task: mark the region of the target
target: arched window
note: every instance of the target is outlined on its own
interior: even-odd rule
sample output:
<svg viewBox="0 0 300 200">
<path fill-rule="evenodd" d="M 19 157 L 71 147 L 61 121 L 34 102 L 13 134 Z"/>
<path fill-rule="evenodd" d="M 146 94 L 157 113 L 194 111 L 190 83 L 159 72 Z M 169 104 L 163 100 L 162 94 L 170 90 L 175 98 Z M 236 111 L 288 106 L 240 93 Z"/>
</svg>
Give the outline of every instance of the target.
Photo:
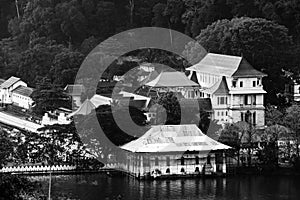
<svg viewBox="0 0 300 200">
<path fill-rule="evenodd" d="M 159 161 L 157 157 L 155 159 L 155 166 L 158 166 Z"/>
<path fill-rule="evenodd" d="M 199 157 L 197 156 L 196 155 L 195 160 L 195 161 L 198 166 L 199 162 Z"/>
<path fill-rule="evenodd" d="M 199 167 L 196 167 L 195 172 L 200 172 Z"/>
<path fill-rule="evenodd" d="M 166 170 L 167 175 L 168 174 L 170 173 L 170 169 L 168 167 Z"/>
<path fill-rule="evenodd" d="M 184 165 L 184 157 L 181 157 L 181 165 Z"/>
<path fill-rule="evenodd" d="M 211 164 L 211 156 L 209 154 L 207 157 L 207 164 Z"/>
</svg>

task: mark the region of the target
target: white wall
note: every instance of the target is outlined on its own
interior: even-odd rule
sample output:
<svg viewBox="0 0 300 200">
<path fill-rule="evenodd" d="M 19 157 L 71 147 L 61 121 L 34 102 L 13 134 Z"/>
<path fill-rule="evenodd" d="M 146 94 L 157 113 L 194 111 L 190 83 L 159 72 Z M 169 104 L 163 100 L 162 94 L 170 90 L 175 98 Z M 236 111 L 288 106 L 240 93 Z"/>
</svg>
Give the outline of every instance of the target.
<svg viewBox="0 0 300 200">
<path fill-rule="evenodd" d="M 12 93 L 11 98 L 12 96 L 11 100 L 12 98 L 13 105 L 27 109 L 30 109 L 32 104 L 33 104 L 33 100 L 29 97 L 21 95 L 16 93 Z"/>
</svg>

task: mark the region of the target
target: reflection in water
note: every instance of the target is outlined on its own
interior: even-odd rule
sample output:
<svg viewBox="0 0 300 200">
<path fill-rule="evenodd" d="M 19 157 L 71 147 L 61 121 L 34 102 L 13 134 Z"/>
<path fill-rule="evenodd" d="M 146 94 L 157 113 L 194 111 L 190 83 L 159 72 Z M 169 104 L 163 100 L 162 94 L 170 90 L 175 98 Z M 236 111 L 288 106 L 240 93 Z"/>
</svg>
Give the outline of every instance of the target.
<svg viewBox="0 0 300 200">
<path fill-rule="evenodd" d="M 208 178 L 173 180 L 140 181 L 127 177 L 109 177 L 102 174 L 85 175 L 54 176 L 53 181 L 53 193 L 56 197 L 61 195 L 83 200 L 120 199 L 181 199 L 226 200 L 224 199 L 237 200 L 273 200 L 280 199 L 296 200 L 300 199 L 300 179 L 297 177 L 279 176 L 273 177 L 253 176 L 249 176 L 222 178 Z M 34 179 L 40 181 L 43 185 L 46 193 L 48 177 L 31 177 Z"/>
</svg>

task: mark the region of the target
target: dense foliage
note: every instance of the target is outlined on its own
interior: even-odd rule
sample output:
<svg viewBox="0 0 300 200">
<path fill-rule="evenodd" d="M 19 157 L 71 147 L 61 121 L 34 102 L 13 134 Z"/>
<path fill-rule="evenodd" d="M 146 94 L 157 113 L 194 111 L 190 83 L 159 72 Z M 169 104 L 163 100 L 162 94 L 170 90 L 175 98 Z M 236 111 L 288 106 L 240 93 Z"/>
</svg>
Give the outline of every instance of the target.
<svg viewBox="0 0 300 200">
<path fill-rule="evenodd" d="M 267 101 L 273 104 L 279 104 L 276 94 L 283 92 L 283 87 L 278 80 L 281 76 L 281 68 L 298 73 L 300 42 L 299 34 L 300 28 L 299 14 L 300 10 L 300 2 L 292 0 L 265 0 L 261 1 L 251 0 L 247 1 L 239 0 L 132 0 L 125 1 L 121 0 L 19 0 L 16 1 L 3 0 L 0 4 L 0 36 L 2 40 L 0 44 L 0 78 L 6 78 L 12 75 L 16 75 L 28 82 L 30 86 L 35 87 L 40 78 L 48 77 L 53 84 L 64 86 L 73 82 L 77 71 L 85 55 L 98 44 L 112 35 L 131 28 L 150 26 L 155 26 L 169 28 L 182 32 L 198 40 L 208 51 L 236 55 L 242 55 L 256 68 L 262 70 L 268 74 L 265 85 L 268 92 Z M 161 63 L 181 70 L 185 66 L 176 56 L 153 50 L 143 50 L 132 54 L 143 61 Z"/>
</svg>

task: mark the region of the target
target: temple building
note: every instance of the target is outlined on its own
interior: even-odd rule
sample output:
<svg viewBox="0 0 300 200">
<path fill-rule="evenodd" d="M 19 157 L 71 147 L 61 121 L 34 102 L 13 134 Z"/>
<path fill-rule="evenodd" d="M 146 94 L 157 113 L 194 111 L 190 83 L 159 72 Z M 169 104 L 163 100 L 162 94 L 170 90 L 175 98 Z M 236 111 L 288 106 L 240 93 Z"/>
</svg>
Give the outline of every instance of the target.
<svg viewBox="0 0 300 200">
<path fill-rule="evenodd" d="M 162 72 L 153 80 L 146 83 L 143 87 L 138 93 L 147 96 L 158 96 L 163 93 L 170 92 L 181 94 L 184 98 L 189 99 L 195 99 L 200 97 L 200 85 L 187 78 L 185 74 L 184 73 L 175 71 L 176 72 Z M 144 91 L 142 90 L 147 91 L 141 93 L 139 92 Z"/>
<path fill-rule="evenodd" d="M 196 81 L 200 84 L 201 88 L 200 96 L 211 98 L 213 110 L 212 118 L 218 120 L 219 124 L 230 123 L 234 123 L 240 121 L 245 121 L 258 128 L 263 128 L 265 124 L 265 118 L 264 95 L 266 92 L 263 88 L 262 79 L 267 75 L 255 69 L 242 57 L 208 53 L 199 63 L 186 69 L 190 72 L 189 79 Z"/>
<path fill-rule="evenodd" d="M 120 147 L 126 152 L 126 160 L 123 165 L 124 170 L 137 177 L 141 178 L 163 176 L 187 176 L 221 174 L 226 174 L 226 160 L 224 150 L 232 148 L 214 140 L 202 133 L 202 131 L 195 125 L 157 125 L 159 126 L 154 126 L 141 137 Z"/>
</svg>

